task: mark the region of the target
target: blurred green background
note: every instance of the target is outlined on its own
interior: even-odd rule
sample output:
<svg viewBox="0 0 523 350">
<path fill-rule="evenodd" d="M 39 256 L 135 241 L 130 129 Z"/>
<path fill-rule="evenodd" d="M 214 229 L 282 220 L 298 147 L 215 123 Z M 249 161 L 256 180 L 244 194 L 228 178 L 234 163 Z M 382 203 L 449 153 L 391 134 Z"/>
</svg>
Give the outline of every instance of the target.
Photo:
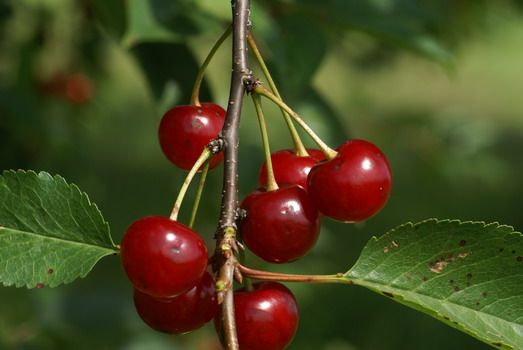
<svg viewBox="0 0 523 350">
<path fill-rule="evenodd" d="M 388 205 L 377 217 L 356 226 L 324 220 L 319 243 L 304 260 L 281 266 L 268 265 L 249 255 L 248 265 L 279 271 L 310 273 L 330 273 L 348 270 L 367 240 L 401 223 L 434 217 L 495 221 L 523 228 L 520 201 L 523 196 L 523 14 L 521 1 L 381 0 L 262 0 L 252 3 L 253 30 L 287 101 L 333 146 L 350 137 L 370 139 L 387 153 L 394 173 L 394 190 Z M 131 221 L 149 214 L 167 215 L 184 175 L 165 160 L 156 141 L 157 126 L 163 112 L 174 104 L 187 103 L 196 69 L 230 18 L 229 0 L 1 0 L 0 5 L 0 167 L 42 170 L 60 174 L 81 187 L 100 207 L 111 226 L 116 242 Z M 0 287 L 0 349 L 219 349 L 212 325 L 187 335 L 167 336 L 148 329 L 134 312 L 131 289 L 116 258 L 107 258 L 85 279 L 54 289 L 26 290 Z M 315 285 L 290 285 L 300 304 L 300 328 L 290 349 L 361 350 L 385 350 L 488 349 L 485 345 L 434 320 L 358 287 Z M 262 155 L 256 121 L 250 101 L 246 99 L 241 130 L 240 188 L 242 196 L 254 189 Z M 230 43 L 224 46 L 211 65 L 202 98 L 226 105 L 230 76 Z M 211 245 L 220 203 L 221 165 L 209 177 L 196 227 Z M 292 145 L 278 111 L 266 103 L 273 151 Z M 181 218 L 187 218 L 190 205 L 186 205 Z"/>
</svg>

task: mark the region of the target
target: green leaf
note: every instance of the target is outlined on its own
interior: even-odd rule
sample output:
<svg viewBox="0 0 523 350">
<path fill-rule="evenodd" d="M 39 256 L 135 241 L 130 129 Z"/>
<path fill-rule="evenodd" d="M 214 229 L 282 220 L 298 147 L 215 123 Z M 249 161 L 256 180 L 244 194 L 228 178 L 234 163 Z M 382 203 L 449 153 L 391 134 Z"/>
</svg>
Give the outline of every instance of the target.
<svg viewBox="0 0 523 350">
<path fill-rule="evenodd" d="M 186 36 L 197 33 L 199 28 L 197 23 L 198 13 L 196 5 L 190 1 L 152 0 L 129 0 L 128 5 L 128 25 L 127 32 L 123 41 L 125 45 L 130 46 L 140 42 L 180 42 L 185 40 Z"/>
<path fill-rule="evenodd" d="M 495 347 L 510 349 L 523 349 L 523 236 L 508 226 L 478 222 L 442 221 L 433 219 L 416 224 L 409 223 L 396 228 L 379 238 L 374 238 L 368 243 L 355 266 L 343 276 L 351 283 L 363 286 L 389 297 L 398 302 L 428 314 L 447 324 L 471 335 Z"/>
<path fill-rule="evenodd" d="M 77 278 L 85 276 L 101 258 L 118 252 L 111 238 L 108 225 L 98 209 L 78 187 L 68 183 L 60 176 L 52 176 L 44 172 L 20 171 L 5 171 L 0 178 L 0 281 L 3 285 L 30 288 L 47 286 L 51 287 L 70 282 Z"/>
<path fill-rule="evenodd" d="M 176 102 L 183 103 L 189 103 L 190 96 L 195 76 L 199 68 L 199 64 L 197 59 L 186 44 L 144 42 L 134 46 L 132 50 L 140 64 L 146 76 L 154 96 L 158 100 L 162 99 L 169 87 L 173 86 L 178 93 L 176 100 L 168 100 L 164 108 L 171 108 Z M 201 88 L 201 96 L 202 101 L 210 100 L 210 92 L 208 84 L 205 79 Z"/>
<path fill-rule="evenodd" d="M 439 23 L 439 18 L 426 2 L 421 2 L 414 0 L 403 0 L 399 1 L 387 0 L 362 1 L 356 0 L 325 0 L 320 2 L 315 0 L 303 0 L 295 4 L 297 10 L 303 13 L 309 14 L 316 20 L 323 21 L 325 25 L 335 29 L 352 30 L 363 32 L 383 42 L 410 50 L 445 65 L 451 65 L 453 57 L 450 52 L 437 37 L 431 28 L 437 28 L 444 25 Z M 438 15 L 448 18 L 448 11 Z"/>
<path fill-rule="evenodd" d="M 345 141 L 351 134 L 343 115 L 340 115 L 318 91 L 314 86 L 307 86 L 298 98 L 289 100 L 291 106 L 295 106 L 296 110 L 301 114 L 319 135 L 321 135 L 334 144 L 340 144 Z"/>
<path fill-rule="evenodd" d="M 327 39 L 319 26 L 308 18 L 297 16 L 287 16 L 273 22 L 272 26 L 264 34 L 264 42 L 271 44 L 263 46 L 270 50 L 269 55 L 270 59 L 268 63 L 271 71 L 275 73 L 275 78 L 278 85 L 281 89 L 282 94 L 286 97 L 298 96 L 310 85 L 311 81 L 321 64 L 328 49 Z"/>
<path fill-rule="evenodd" d="M 126 28 L 126 17 L 125 0 L 91 0 L 91 6 L 98 20 L 107 31 L 118 38 L 122 37 Z"/>
</svg>

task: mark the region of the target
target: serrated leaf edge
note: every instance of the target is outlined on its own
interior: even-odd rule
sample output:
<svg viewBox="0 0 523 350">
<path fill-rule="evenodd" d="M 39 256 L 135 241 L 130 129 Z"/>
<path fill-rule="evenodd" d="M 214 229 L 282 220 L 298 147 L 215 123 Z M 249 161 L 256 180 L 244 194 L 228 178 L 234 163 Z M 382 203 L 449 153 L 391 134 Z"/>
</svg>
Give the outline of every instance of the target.
<svg viewBox="0 0 523 350">
<path fill-rule="evenodd" d="M 411 308 L 422 312 L 437 319 L 442 322 L 450 326 L 474 337 L 491 346 L 494 346 L 489 340 L 480 334 L 460 324 L 456 324 L 449 320 L 445 319 L 446 316 L 437 311 L 431 309 L 421 304 L 417 304 L 413 302 L 406 300 L 403 295 L 397 293 L 400 291 L 408 292 L 410 291 L 397 288 L 390 288 L 387 285 L 356 279 L 349 280 L 354 284 L 368 289 L 383 296 L 393 297 L 395 301 Z M 500 343 L 498 344 L 507 349 L 515 349 L 515 347 L 507 343 Z M 424 298 L 439 300 L 426 295 L 423 295 Z M 458 307 L 466 308 L 466 307 L 456 304 L 452 304 Z M 499 318 L 498 316 L 488 314 L 492 317 Z M 364 281 L 361 284 L 357 281 Z M 508 321 L 501 319 L 506 322 Z"/>
<path fill-rule="evenodd" d="M 386 295 L 391 294 L 403 301 L 398 301 L 399 303 L 418 310 L 427 314 L 450 326 L 468 334 L 482 341 L 491 346 L 495 346 L 499 348 L 516 349 L 508 343 L 499 343 L 493 344 L 476 332 L 459 324 L 457 325 L 445 320 L 445 316 L 438 311 L 423 307 L 419 304 L 405 300 L 403 296 L 395 293 L 399 290 L 406 292 L 409 291 L 397 288 L 391 289 L 388 285 L 372 282 L 351 277 L 351 272 L 359 263 L 363 256 L 361 255 L 354 264 L 343 276 L 352 283 L 371 290 L 381 295 Z M 421 225 L 430 223 L 439 224 L 457 224 L 458 226 L 471 225 L 478 225 L 484 228 L 490 228 L 508 230 L 507 235 L 516 235 L 523 236 L 521 232 L 515 230 L 513 226 L 501 224 L 498 222 L 491 222 L 468 220 L 464 221 L 459 219 L 444 219 L 430 218 L 415 223 L 411 222 L 407 222 L 397 226 L 388 231 L 383 235 L 379 237 L 373 236 L 365 246 L 362 253 L 368 245 L 371 241 L 376 242 L 380 239 L 388 236 L 399 230 L 403 229 L 407 227 L 413 228 Z M 430 296 L 423 295 L 424 297 L 431 298 Z M 488 315 L 497 318 L 495 315 Z M 464 306 L 455 304 L 459 307 Z M 413 307 L 418 305 L 419 308 Z M 361 281 L 364 283 L 357 283 Z"/>
<path fill-rule="evenodd" d="M 381 236 L 372 236 L 365 246 L 366 247 L 370 241 L 376 242 L 380 239 L 390 235 L 395 232 L 406 227 L 414 227 L 433 222 L 436 224 L 450 223 L 448 224 L 456 223 L 460 226 L 469 225 L 482 225 L 484 229 L 493 226 L 497 226 L 494 228 L 502 229 L 506 229 L 511 231 L 509 234 L 523 235 L 520 231 L 516 231 L 514 227 L 509 225 L 501 224 L 497 221 L 488 223 L 484 221 L 468 220 L 464 221 L 459 219 L 444 219 L 430 218 L 414 223 L 411 221 L 401 224 L 391 229 Z M 353 266 L 353 267 L 357 265 L 360 259 L 359 257 Z M 353 269 L 351 268 L 347 273 Z"/>
<path fill-rule="evenodd" d="M 16 176 L 16 174 L 33 175 L 40 179 L 47 180 L 54 180 L 66 185 L 78 194 L 79 194 L 81 199 L 85 199 L 89 207 L 93 208 L 96 214 L 102 221 L 106 229 L 108 241 L 109 241 L 112 247 L 118 249 L 118 246 L 114 242 L 113 237 L 112 239 L 109 223 L 105 219 L 102 214 L 97 204 L 92 201 L 86 192 L 82 191 L 76 184 L 69 182 L 63 177 L 57 174 L 52 176 L 49 172 L 41 171 L 37 172 L 33 170 L 28 170 L 18 169 L 16 170 L 10 169 L 2 171 L 2 177 L 8 174 Z"/>
</svg>

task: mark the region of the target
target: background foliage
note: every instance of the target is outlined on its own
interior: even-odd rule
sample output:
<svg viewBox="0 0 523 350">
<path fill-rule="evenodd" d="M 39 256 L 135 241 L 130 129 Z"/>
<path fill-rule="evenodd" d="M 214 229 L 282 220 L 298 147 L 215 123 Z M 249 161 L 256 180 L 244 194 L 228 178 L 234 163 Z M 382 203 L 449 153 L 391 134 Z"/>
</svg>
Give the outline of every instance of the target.
<svg viewBox="0 0 523 350">
<path fill-rule="evenodd" d="M 523 60 L 523 28 L 520 1 L 488 1 L 342 0 L 274 0 L 253 2 L 252 14 L 255 33 L 285 96 L 333 146 L 349 136 L 373 140 L 388 154 L 395 175 L 392 199 L 380 215 L 363 224 L 350 226 L 325 221 L 318 246 L 307 258 L 286 266 L 268 266 L 249 256 L 250 265 L 291 272 L 329 273 L 348 270 L 369 237 L 402 223 L 432 217 L 495 221 L 523 228 L 518 202 L 523 194 L 522 180 L 523 78 L 520 67 Z M 229 1 L 203 0 L 90 0 L 5 0 L 0 3 L 0 168 L 47 170 L 79 185 L 100 206 L 117 242 L 128 224 L 140 216 L 167 213 L 184 174 L 166 162 L 156 141 L 156 128 L 163 111 L 174 103 L 187 103 L 196 68 L 230 17 Z M 150 331 L 133 311 L 131 291 L 117 259 L 107 258 L 86 279 L 59 288 L 31 290 L 0 287 L 0 349 L 211 349 L 217 346 L 211 325 L 190 335 L 170 337 Z M 487 349 L 486 345 L 425 316 L 358 287 L 291 285 L 301 308 L 301 325 L 291 349 L 363 350 L 380 349 Z M 253 108 L 246 104 L 241 134 L 241 191 L 243 195 L 256 186 L 255 180 L 262 157 Z M 230 70 L 230 52 L 227 44 L 212 64 L 204 95 L 225 106 Z M 197 228 L 210 241 L 218 214 L 221 177 L 219 168 L 210 175 Z M 273 150 L 292 145 L 276 109 L 268 107 Z M 60 80 L 72 73 L 84 76 L 83 85 L 61 89 Z"/>
</svg>

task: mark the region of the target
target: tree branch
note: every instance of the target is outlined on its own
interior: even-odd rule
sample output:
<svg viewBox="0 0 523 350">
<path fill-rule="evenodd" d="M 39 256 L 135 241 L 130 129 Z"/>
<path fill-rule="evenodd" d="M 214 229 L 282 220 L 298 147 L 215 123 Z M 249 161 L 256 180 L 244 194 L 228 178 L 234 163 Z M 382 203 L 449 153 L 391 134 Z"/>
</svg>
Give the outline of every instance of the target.
<svg viewBox="0 0 523 350">
<path fill-rule="evenodd" d="M 238 157 L 240 116 L 245 92 L 244 79 L 251 75 L 248 64 L 246 36 L 248 30 L 250 5 L 248 0 L 232 0 L 233 32 L 232 72 L 229 99 L 225 123 L 221 133 L 224 141 L 224 177 L 220 218 L 216 239 L 215 259 L 216 263 L 214 267 L 218 275 L 217 282 L 218 298 L 221 303 L 222 333 L 222 340 L 227 350 L 239 350 L 234 314 L 233 295 L 234 272 L 236 265 L 236 258 L 234 252 L 236 245 L 236 235 L 237 229 L 236 222 L 238 214 L 238 174 L 237 167 Z"/>
</svg>

